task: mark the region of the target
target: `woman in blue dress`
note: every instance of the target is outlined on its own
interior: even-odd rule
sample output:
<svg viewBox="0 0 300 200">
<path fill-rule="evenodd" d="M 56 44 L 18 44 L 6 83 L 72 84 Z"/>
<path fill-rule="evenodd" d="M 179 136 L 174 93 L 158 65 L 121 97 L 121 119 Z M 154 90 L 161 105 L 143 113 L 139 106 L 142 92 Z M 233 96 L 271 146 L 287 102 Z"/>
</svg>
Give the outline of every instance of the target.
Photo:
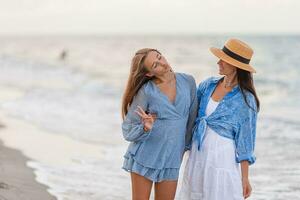
<svg viewBox="0 0 300 200">
<path fill-rule="evenodd" d="M 122 129 L 123 135 L 126 140 L 130 142 L 128 149 L 124 156 L 124 160 L 123 169 L 131 173 L 132 193 L 132 199 L 136 199 L 140 200 L 149 199 L 153 183 L 155 188 L 155 200 L 169 200 L 174 199 L 179 171 L 184 151 L 189 148 L 192 135 L 192 130 L 195 120 L 197 112 L 198 102 L 196 94 L 196 83 L 192 76 L 182 73 L 174 73 L 167 61 L 161 53 L 154 49 L 140 49 L 133 58 L 127 85 L 123 98 L 122 107 L 122 114 L 123 118 Z"/>
<path fill-rule="evenodd" d="M 257 113 L 259 109 L 259 100 L 257 96 L 253 82 L 252 74 L 256 70 L 249 63 L 254 51 L 245 43 L 236 39 L 228 40 L 223 49 L 211 48 L 212 53 L 220 59 L 218 62 L 219 68 L 219 74 L 224 76 L 221 78 L 210 78 L 202 82 L 197 89 L 197 94 L 200 104 L 193 137 L 192 148 L 185 169 L 181 191 L 180 195 L 182 200 L 242 200 L 249 197 L 252 191 L 248 175 L 248 167 L 255 162 L 254 149 L 255 145 Z"/>
</svg>

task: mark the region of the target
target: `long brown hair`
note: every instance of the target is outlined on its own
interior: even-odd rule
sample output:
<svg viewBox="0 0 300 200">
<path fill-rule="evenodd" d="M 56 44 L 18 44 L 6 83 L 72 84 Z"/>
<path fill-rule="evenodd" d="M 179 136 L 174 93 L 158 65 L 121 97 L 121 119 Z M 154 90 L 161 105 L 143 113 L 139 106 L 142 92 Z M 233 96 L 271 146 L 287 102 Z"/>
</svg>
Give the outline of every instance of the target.
<svg viewBox="0 0 300 200">
<path fill-rule="evenodd" d="M 249 72 L 241 69 L 237 68 L 237 78 L 239 86 L 241 89 L 242 94 L 244 99 L 246 103 L 251 109 L 255 110 L 255 108 L 252 108 L 249 104 L 246 97 L 245 92 L 246 91 L 252 93 L 255 98 L 257 110 L 258 112 L 260 108 L 260 102 L 256 93 L 256 92 L 253 81 L 252 73 Z"/>
<path fill-rule="evenodd" d="M 153 78 L 146 76 L 146 74 L 148 71 L 144 65 L 144 61 L 147 56 L 149 52 L 154 51 L 158 52 L 160 54 L 159 50 L 149 48 L 145 48 L 137 51 L 132 59 L 131 64 L 130 72 L 127 84 L 125 91 L 123 95 L 122 104 L 122 116 L 123 120 L 128 111 L 128 109 L 132 102 L 134 97 L 142 86 L 147 82 Z"/>
</svg>

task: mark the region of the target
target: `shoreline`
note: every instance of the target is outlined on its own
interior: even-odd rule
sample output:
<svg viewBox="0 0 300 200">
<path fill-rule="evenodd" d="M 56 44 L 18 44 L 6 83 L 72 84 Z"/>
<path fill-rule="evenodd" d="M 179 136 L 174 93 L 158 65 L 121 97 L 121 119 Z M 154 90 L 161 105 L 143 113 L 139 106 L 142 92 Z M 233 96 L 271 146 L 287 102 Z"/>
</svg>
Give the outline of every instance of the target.
<svg viewBox="0 0 300 200">
<path fill-rule="evenodd" d="M 6 200 L 21 200 L 19 199 L 28 200 L 55 200 L 57 199 L 48 192 L 49 187 L 36 181 L 36 176 L 33 169 L 27 166 L 27 162 L 31 160 L 25 156 L 18 150 L 7 147 L 3 144 L 2 140 L 0 140 L 0 162 L 1 160 L 0 167 L 1 172 L 0 175 L 0 199 Z M 1 127 L 0 131 L 3 129 Z"/>
<path fill-rule="evenodd" d="M 0 108 L 0 125 L 4 126 L 0 128 L 0 199 L 7 200 L 55 200 L 64 198 L 63 192 L 66 188 L 61 188 L 53 183 L 53 175 L 41 173 L 41 169 L 35 165 L 30 164 L 35 163 L 50 167 L 56 167 L 60 169 L 71 167 L 81 162 L 75 159 L 85 155 L 90 155 L 89 158 L 93 158 L 100 161 L 103 156 L 103 149 L 94 145 L 84 143 L 71 139 L 66 136 L 47 132 L 23 120 L 10 116 Z M 10 186 L 17 189 L 13 191 L 8 190 L 5 192 L 1 188 L 1 183 L 4 182 L 3 187 Z M 22 194 L 22 198 L 20 198 L 20 194 Z"/>
<path fill-rule="evenodd" d="M 102 147 L 92 144 L 85 143 L 74 139 L 64 134 L 57 134 L 19 117 L 10 115 L 10 111 L 5 108 L 4 104 L 23 97 L 24 91 L 8 86 L 0 86 L 0 176 L 0 200 L 52 200 L 63 199 L 68 193 L 64 194 L 69 188 L 61 184 L 56 184 L 55 180 L 60 178 L 47 169 L 55 168 L 57 170 L 72 169 L 75 167 L 80 167 L 82 161 L 79 159 L 94 160 L 101 160 L 104 156 L 105 151 Z"/>
<path fill-rule="evenodd" d="M 50 188 L 44 184 L 37 181 L 37 177 L 33 168 L 29 167 L 27 163 L 32 160 L 19 150 L 18 149 L 9 147 L 5 142 L 2 137 L 11 127 L 6 123 L 6 119 L 1 108 L 0 129 L 0 194 L 0 199 L 7 200 L 42 200 L 54 200 L 58 199 L 48 192 Z M 15 99 L 23 95 L 23 92 L 17 89 L 13 89 L 10 87 L 5 87 L 1 86 L 0 99 L 1 104 L 5 101 Z"/>
</svg>

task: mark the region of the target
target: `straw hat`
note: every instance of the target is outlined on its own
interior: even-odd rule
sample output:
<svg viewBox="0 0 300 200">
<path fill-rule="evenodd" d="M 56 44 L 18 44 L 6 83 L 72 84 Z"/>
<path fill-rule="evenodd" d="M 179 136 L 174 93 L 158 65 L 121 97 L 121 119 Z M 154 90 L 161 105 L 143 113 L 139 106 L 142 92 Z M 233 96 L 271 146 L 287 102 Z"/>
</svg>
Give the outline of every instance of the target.
<svg viewBox="0 0 300 200">
<path fill-rule="evenodd" d="M 225 44 L 225 46 L 221 49 L 216 48 L 211 46 L 210 50 L 213 54 L 222 60 L 238 68 L 251 72 L 255 73 L 256 71 L 253 67 L 249 65 L 251 59 L 253 54 L 253 51 L 251 47 L 245 43 L 237 39 L 229 39 Z"/>
</svg>

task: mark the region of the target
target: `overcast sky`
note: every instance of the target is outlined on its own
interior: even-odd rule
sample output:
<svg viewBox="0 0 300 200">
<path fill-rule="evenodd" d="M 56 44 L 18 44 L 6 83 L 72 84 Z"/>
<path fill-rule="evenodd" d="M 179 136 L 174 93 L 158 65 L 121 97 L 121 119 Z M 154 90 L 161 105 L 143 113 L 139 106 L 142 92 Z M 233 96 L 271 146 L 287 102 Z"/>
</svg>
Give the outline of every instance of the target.
<svg viewBox="0 0 300 200">
<path fill-rule="evenodd" d="M 268 34 L 273 33 L 278 34 L 285 33 L 300 34 L 300 0 L 0 0 L 0 34 L 4 35 L 11 34 L 112 34 L 179 34 L 207 34 L 214 33 L 218 34 L 229 33 L 240 33 L 244 34 L 259 33 Z"/>
</svg>

